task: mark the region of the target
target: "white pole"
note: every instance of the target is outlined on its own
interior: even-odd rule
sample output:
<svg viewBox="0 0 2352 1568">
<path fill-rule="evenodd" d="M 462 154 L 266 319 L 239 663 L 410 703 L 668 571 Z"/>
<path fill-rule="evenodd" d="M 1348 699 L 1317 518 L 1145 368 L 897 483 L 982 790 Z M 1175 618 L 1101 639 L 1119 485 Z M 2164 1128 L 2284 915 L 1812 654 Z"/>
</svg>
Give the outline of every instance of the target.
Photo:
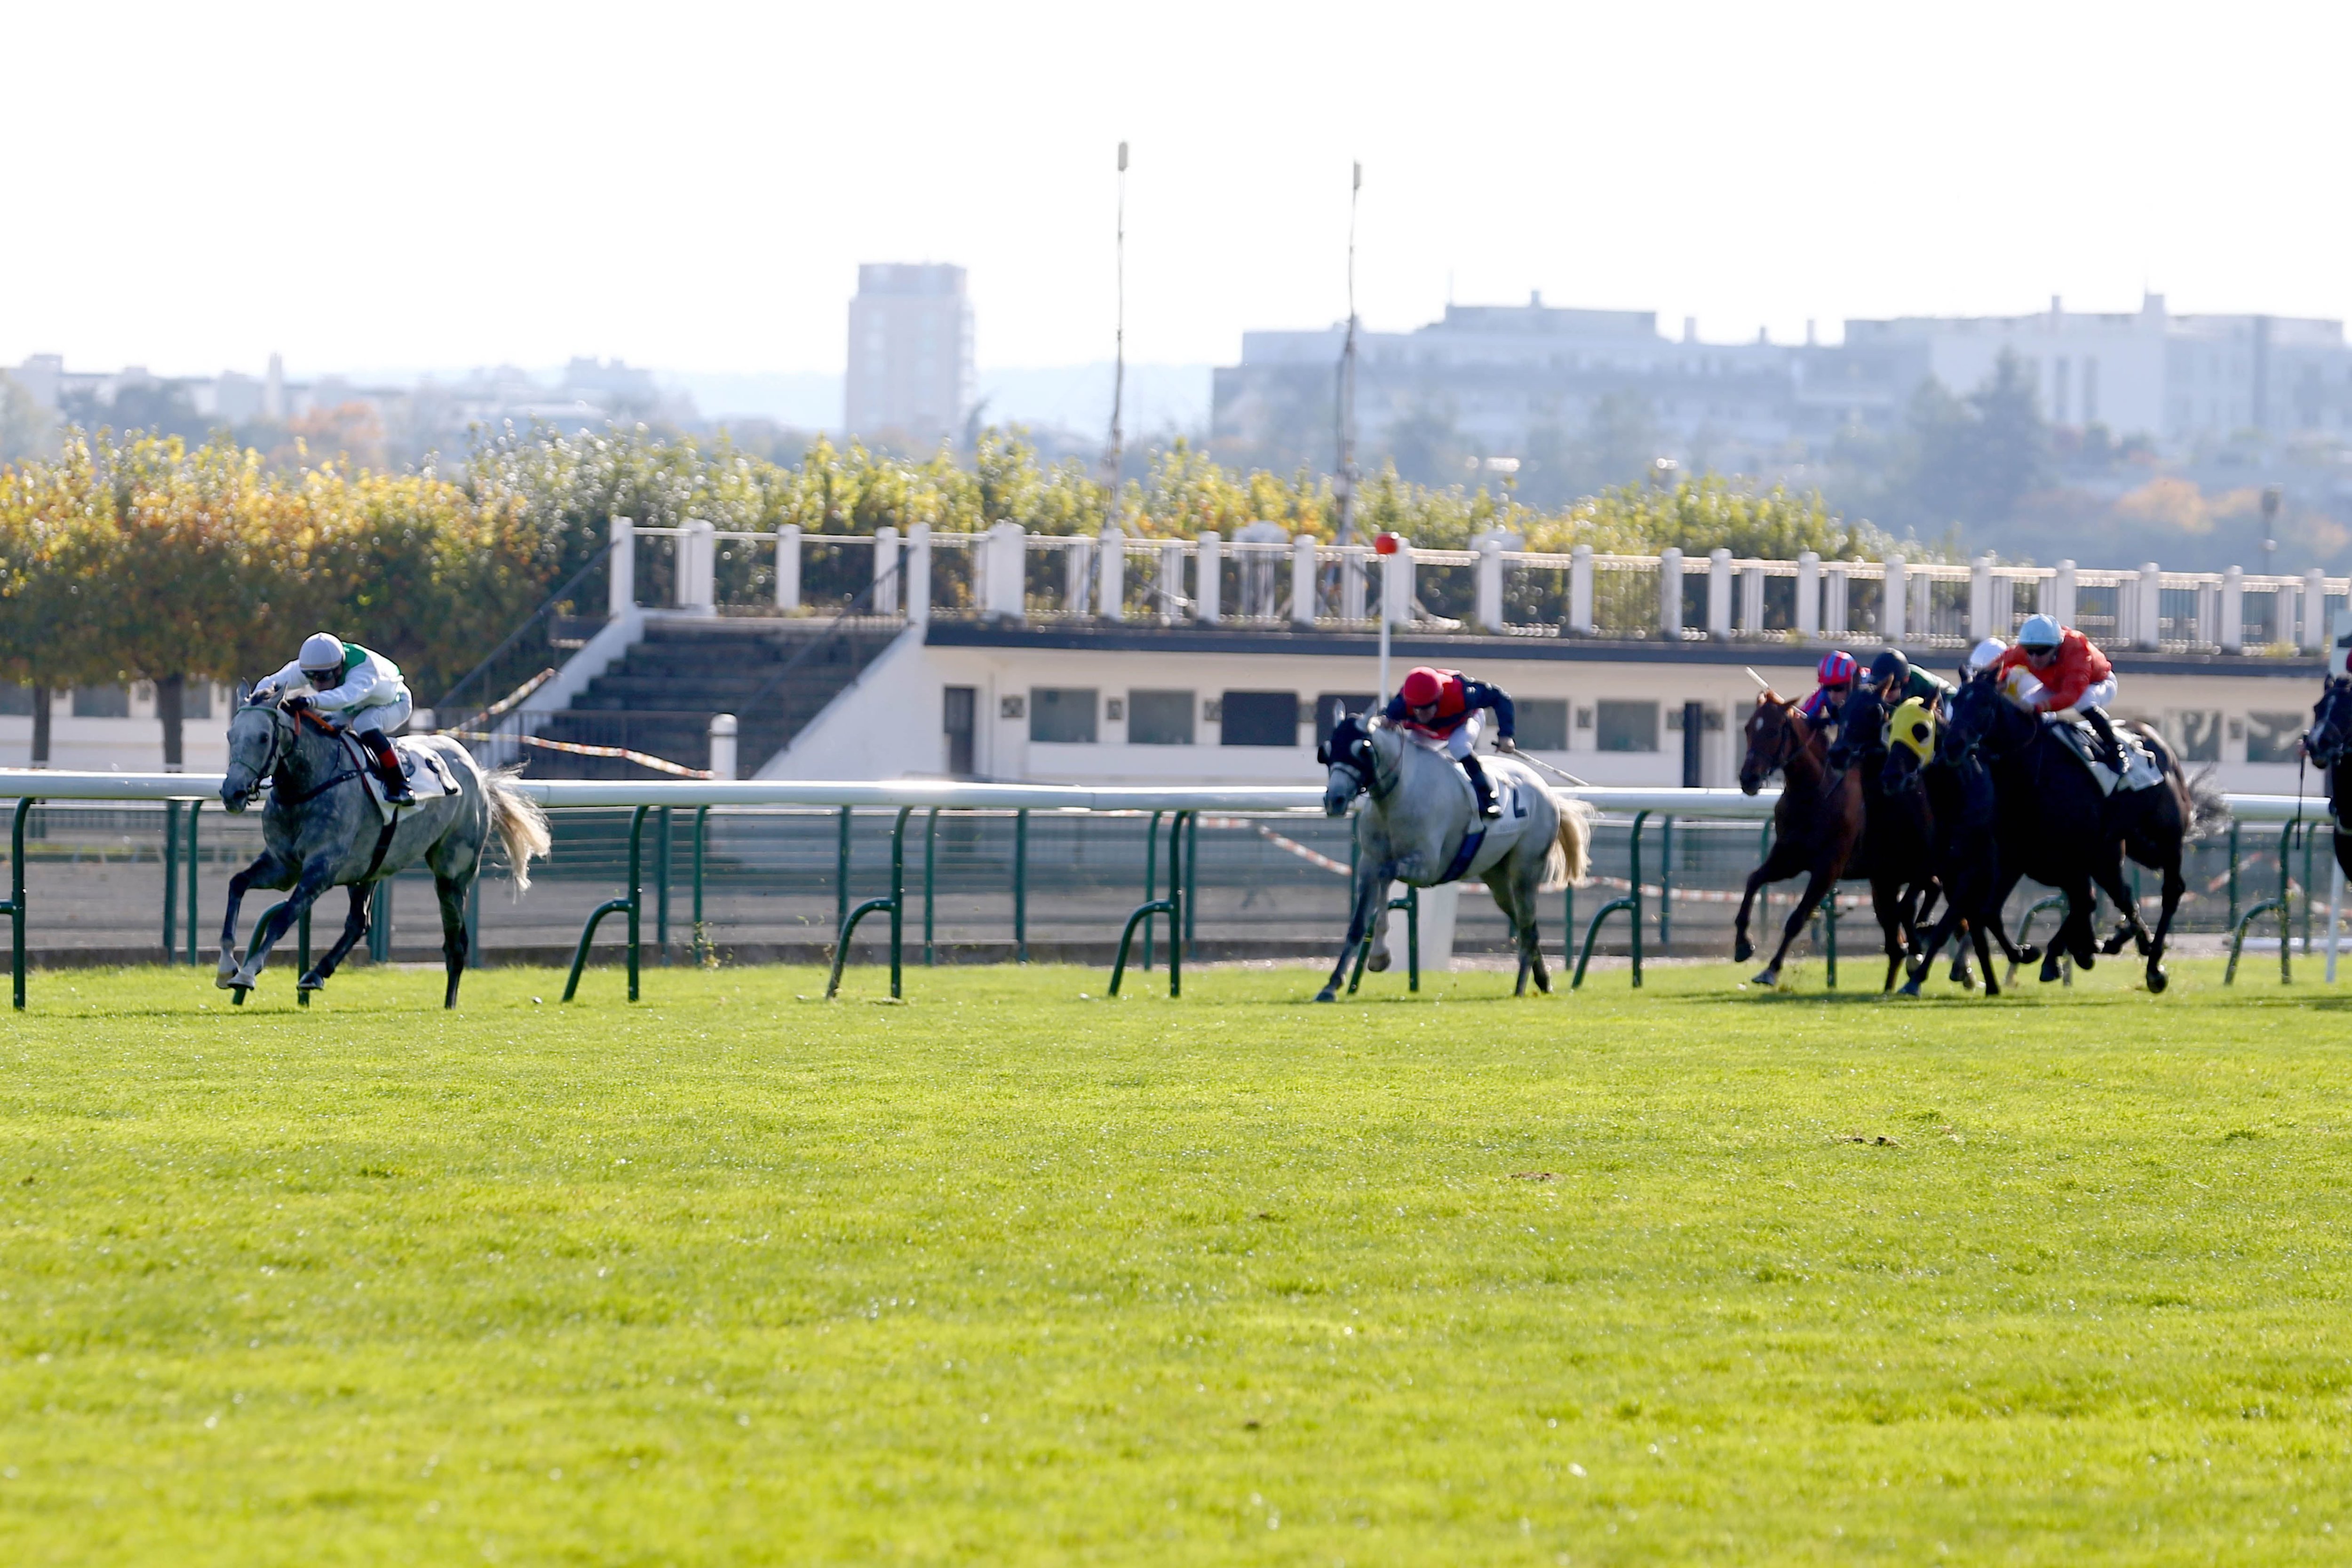
<svg viewBox="0 0 2352 1568">
<path fill-rule="evenodd" d="M 2342 864 L 2339 859 L 2333 862 L 2328 911 L 2326 980 L 2330 985 L 2336 982 L 2340 940 L 2340 923 L 2345 879 Z"/>
</svg>

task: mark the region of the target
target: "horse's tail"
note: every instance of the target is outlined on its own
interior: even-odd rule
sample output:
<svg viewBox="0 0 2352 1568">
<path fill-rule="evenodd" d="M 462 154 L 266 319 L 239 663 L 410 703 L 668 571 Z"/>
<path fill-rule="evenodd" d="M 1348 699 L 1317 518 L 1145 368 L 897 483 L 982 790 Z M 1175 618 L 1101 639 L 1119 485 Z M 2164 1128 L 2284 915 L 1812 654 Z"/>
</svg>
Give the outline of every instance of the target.
<svg viewBox="0 0 2352 1568">
<path fill-rule="evenodd" d="M 1559 820 L 1553 843 L 1545 860 L 1542 890 L 1549 891 L 1585 882 L 1590 871 L 1591 834 L 1596 813 L 1584 800 L 1555 791 L 1550 793 Z"/>
<path fill-rule="evenodd" d="M 2231 815 L 2226 797 L 2215 780 L 2215 768 L 2210 765 L 2192 776 L 2183 776 L 2181 782 L 2189 808 L 2189 819 L 2186 826 L 2185 837 L 2192 841 L 2212 837 L 2228 825 Z"/>
<path fill-rule="evenodd" d="M 483 785 L 491 815 L 492 825 L 503 843 L 513 873 L 514 888 L 517 894 L 530 887 L 529 866 L 534 858 L 547 858 L 551 847 L 548 820 L 541 807 L 518 786 L 520 767 L 502 767 L 488 771 L 483 776 Z"/>
</svg>

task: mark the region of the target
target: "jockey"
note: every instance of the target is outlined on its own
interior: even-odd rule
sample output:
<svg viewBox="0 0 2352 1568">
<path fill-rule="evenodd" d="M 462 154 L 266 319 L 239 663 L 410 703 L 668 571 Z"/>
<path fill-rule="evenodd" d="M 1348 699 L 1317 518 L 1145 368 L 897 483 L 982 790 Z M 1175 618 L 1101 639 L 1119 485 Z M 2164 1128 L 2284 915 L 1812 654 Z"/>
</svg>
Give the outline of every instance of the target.
<svg viewBox="0 0 2352 1568">
<path fill-rule="evenodd" d="M 2122 748 L 2104 707 L 2116 696 L 2117 685 L 2110 660 L 2077 629 L 2062 628 L 2052 616 L 2036 613 L 2019 629 L 2017 646 L 2007 650 L 1994 668 L 2000 671 L 2026 670 L 2039 686 L 2026 688 L 2022 697 L 2029 706 L 2047 715 L 2057 716 L 2072 710 L 2092 724 L 2113 766 L 2120 771 L 2124 765 Z"/>
<path fill-rule="evenodd" d="M 2010 646 L 1998 637 L 1987 637 L 1979 642 L 1970 653 L 1965 666 L 1968 675 L 1974 677 L 1997 668 Z"/>
<path fill-rule="evenodd" d="M 1497 818 L 1501 811 L 1492 786 L 1473 750 L 1481 730 L 1478 711 L 1491 709 L 1496 723 L 1496 750 L 1506 752 L 1514 751 L 1515 712 L 1509 695 L 1498 687 L 1470 679 L 1456 670 L 1418 667 L 1410 671 L 1383 714 L 1387 723 L 1442 741 L 1446 753 L 1461 763 L 1473 787 L 1481 816 Z"/>
<path fill-rule="evenodd" d="M 366 748 L 383 784 L 387 798 L 397 805 L 415 803 L 389 735 L 411 717 L 414 701 L 397 666 L 383 655 L 321 631 L 305 639 L 297 659 L 256 686 L 256 693 L 283 698 L 292 686 L 306 685 L 310 690 L 285 698 L 289 711 L 314 710 L 336 727 L 351 731 Z"/>
<path fill-rule="evenodd" d="M 1817 689 L 1800 704 L 1799 711 L 1815 731 L 1838 721 L 1857 674 L 1857 663 L 1849 652 L 1835 649 L 1822 657 L 1817 668 Z"/>
<path fill-rule="evenodd" d="M 1917 699 L 1932 714 L 1940 711 L 1956 691 L 1949 683 L 1924 669 L 1913 667 L 1904 653 L 1889 647 L 1875 656 L 1864 683 L 1890 714 L 1907 700 Z"/>
</svg>

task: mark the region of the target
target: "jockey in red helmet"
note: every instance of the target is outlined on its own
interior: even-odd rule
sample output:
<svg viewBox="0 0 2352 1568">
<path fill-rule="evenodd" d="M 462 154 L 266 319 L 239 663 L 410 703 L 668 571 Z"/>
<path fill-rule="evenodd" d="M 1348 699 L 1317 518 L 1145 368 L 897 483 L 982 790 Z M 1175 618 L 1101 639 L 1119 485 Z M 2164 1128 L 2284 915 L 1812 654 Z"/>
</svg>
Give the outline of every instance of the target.
<svg viewBox="0 0 2352 1568">
<path fill-rule="evenodd" d="M 1510 696 L 1498 687 L 1471 679 L 1455 670 L 1416 666 L 1406 677 L 1398 693 L 1388 704 L 1384 716 L 1388 723 L 1442 741 L 1446 753 L 1461 763 L 1472 785 L 1481 816 L 1493 819 L 1501 814 L 1495 793 L 1473 749 L 1480 732 L 1479 711 L 1492 710 L 1496 720 L 1496 750 L 1506 752 L 1516 750 L 1514 736 L 1515 714 Z"/>
<path fill-rule="evenodd" d="M 1822 657 L 1817 668 L 1817 689 L 1801 703 L 1799 711 L 1816 731 L 1838 721 L 1858 673 L 1856 659 L 1845 650 L 1833 650 Z"/>
</svg>

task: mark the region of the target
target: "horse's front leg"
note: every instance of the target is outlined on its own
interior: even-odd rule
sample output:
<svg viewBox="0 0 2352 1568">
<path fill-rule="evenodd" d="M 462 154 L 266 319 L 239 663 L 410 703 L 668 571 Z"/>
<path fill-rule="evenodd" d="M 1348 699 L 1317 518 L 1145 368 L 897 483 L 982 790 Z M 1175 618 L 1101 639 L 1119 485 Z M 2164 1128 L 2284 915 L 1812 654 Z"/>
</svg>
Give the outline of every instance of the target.
<svg viewBox="0 0 2352 1568">
<path fill-rule="evenodd" d="M 466 968 L 469 952 L 469 941 L 464 916 L 468 885 L 455 879 L 436 877 L 436 887 L 443 925 L 446 976 L 445 1009 L 455 1008 L 460 978 Z"/>
<path fill-rule="evenodd" d="M 292 885 L 299 871 L 295 862 L 268 848 L 256 861 L 232 876 L 229 882 L 215 984 L 220 989 L 234 989 L 241 965 L 236 942 L 237 921 L 243 897 L 253 886 L 273 890 Z"/>
<path fill-rule="evenodd" d="M 1836 879 L 1832 868 L 1819 867 L 1812 871 L 1805 889 L 1785 924 L 1782 937 L 1769 966 L 1756 975 L 1751 983 L 1777 988 L 1780 971 L 1788 952 L 1823 898 L 1834 896 Z"/>
<path fill-rule="evenodd" d="M 299 981 L 298 990 L 315 991 L 322 988 L 354 945 L 366 934 L 370 925 L 369 906 L 373 887 L 368 884 L 352 884 L 349 888 L 351 905 L 345 926 L 338 940 L 323 957 Z"/>
<path fill-rule="evenodd" d="M 1882 928 L 1883 942 L 1888 964 L 1881 991 L 1891 993 L 1907 949 L 1910 934 L 1905 886 L 1891 876 L 1874 876 L 1871 884 L 1874 911 Z"/>
<path fill-rule="evenodd" d="M 1335 1001 L 1339 988 L 1346 978 L 1349 966 L 1365 935 L 1371 918 L 1372 906 L 1378 894 L 1385 889 L 1389 878 L 1384 865 L 1363 864 L 1357 874 L 1349 921 L 1335 968 L 1315 1000 L 1327 1003 Z"/>
<path fill-rule="evenodd" d="M 1749 936 L 1749 920 L 1754 900 L 1765 885 L 1788 879 L 1804 869 L 1789 839 L 1778 839 L 1766 858 L 1748 877 L 1735 921 L 1735 963 L 1746 963 L 1754 956 L 1754 947 Z"/>
<path fill-rule="evenodd" d="M 252 990 L 267 963 L 271 949 L 333 882 L 334 854 L 323 854 L 305 864 L 289 899 L 276 909 L 257 932 L 252 954 L 226 983 L 228 987 L 240 991 Z"/>
</svg>

